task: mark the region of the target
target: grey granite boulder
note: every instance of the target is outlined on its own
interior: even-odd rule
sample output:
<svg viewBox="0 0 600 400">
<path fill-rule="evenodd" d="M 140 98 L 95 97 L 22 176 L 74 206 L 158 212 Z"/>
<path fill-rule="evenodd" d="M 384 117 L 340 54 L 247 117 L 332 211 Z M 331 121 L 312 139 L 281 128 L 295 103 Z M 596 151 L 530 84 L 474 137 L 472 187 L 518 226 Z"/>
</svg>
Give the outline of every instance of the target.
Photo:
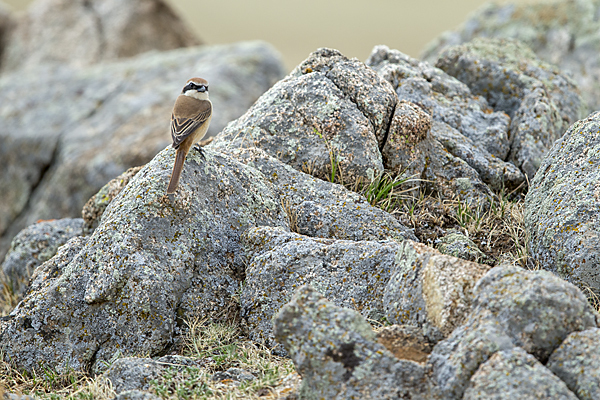
<svg viewBox="0 0 600 400">
<path fill-rule="evenodd" d="M 73 237 L 83 235 L 83 219 L 66 219 L 43 221 L 31 225 L 20 232 L 13 240 L 1 268 L 14 293 L 19 293 L 24 290 L 35 268 L 54 256 L 59 248 Z"/>
<path fill-rule="evenodd" d="M 223 155 L 206 150 L 203 158 L 194 150 L 188 155 L 178 190 L 172 197 L 164 195 L 172 167 L 175 151 L 169 147 L 160 153 L 138 173 L 110 204 L 103 214 L 101 223 L 89 238 L 75 238 L 62 247 L 57 255 L 36 269 L 29 293 L 11 314 L 0 339 L 5 347 L 5 354 L 21 368 L 30 369 L 44 365 L 62 370 L 68 366 L 72 368 L 94 369 L 94 364 L 108 360 L 117 352 L 124 355 L 143 354 L 152 356 L 161 353 L 170 346 L 179 330 L 178 321 L 191 318 L 195 315 L 212 316 L 215 320 L 224 319 L 244 276 L 245 260 L 239 237 L 248 228 L 259 225 L 288 227 L 288 221 L 273 186 L 256 170 Z"/>
<path fill-rule="evenodd" d="M 286 231 L 280 228 L 261 227 L 250 229 L 244 233 L 245 252 L 248 257 L 248 265 L 246 269 L 246 278 L 241 295 L 241 316 L 247 325 L 250 338 L 256 341 L 266 343 L 270 348 L 275 345 L 272 332 L 272 318 L 284 305 L 290 301 L 295 290 L 308 283 L 334 304 L 359 311 L 364 317 L 376 321 L 383 321 L 384 311 L 382 299 L 385 286 L 394 267 L 398 243 L 392 240 L 382 241 L 356 241 L 313 238 Z"/>
<path fill-rule="evenodd" d="M 241 117 L 226 127 L 216 138 L 211 146 L 216 149 L 247 147 L 257 147 L 295 168 L 323 179 L 351 183 L 359 179 L 366 181 L 383 171 L 380 149 L 384 142 L 397 99 L 392 88 L 372 70 L 356 59 L 348 59 L 336 50 L 320 49 L 313 53 L 287 76 L 268 91 Z"/>
<path fill-rule="evenodd" d="M 525 177 L 518 167 L 509 162 L 506 162 L 494 156 L 484 149 L 481 144 L 463 135 L 457 130 L 444 122 L 434 121 L 432 125 L 431 135 L 444 146 L 444 147 L 451 155 L 464 161 L 478 173 L 481 180 L 493 190 L 497 192 L 504 188 L 510 190 L 515 189 L 524 182 Z"/>
<path fill-rule="evenodd" d="M 351 399 L 355 398 L 368 399 L 396 399 L 400 398 L 421 399 L 429 399 L 431 387 L 421 365 L 413 361 L 396 359 L 384 346 L 376 342 L 375 334 L 368 323 L 355 311 L 335 306 L 308 285 L 298 289 L 292 300 L 279 312 L 274 321 L 275 334 L 278 341 L 283 344 L 293 361 L 297 371 L 302 375 L 302 382 L 299 394 L 300 398 L 311 399 Z"/>
<path fill-rule="evenodd" d="M 497 111 L 503 111 L 511 117 L 510 134 L 511 148 L 509 160 L 519 167 L 532 179 L 544 156 L 556 139 L 562 136 L 571 124 L 586 115 L 586 108 L 576 83 L 556 67 L 542 61 L 525 45 L 515 40 L 477 38 L 465 44 L 448 48 L 439 55 L 436 66 L 468 85 L 472 93 L 486 98 L 489 105 Z"/>
<path fill-rule="evenodd" d="M 385 288 L 383 299 L 387 320 L 395 324 L 419 326 L 428 329 L 433 328 L 440 331 L 442 335 L 446 336 L 462 323 L 470 311 L 473 298 L 473 288 L 480 277 L 484 275 L 489 267 L 442 254 L 435 250 L 422 244 L 407 241 L 400 244 L 396 257 L 396 263 Z"/>
<path fill-rule="evenodd" d="M 490 399 L 505 400 L 517 399 L 522 400 L 577 400 L 577 398 L 558 377 L 554 375 L 535 358 L 519 347 L 508 350 L 499 351 L 483 363 L 471 379 L 462 400 L 486 400 Z"/>
<path fill-rule="evenodd" d="M 185 23 L 177 16 L 168 3 L 162 0 L 130 0 L 125 2 L 118 0 L 104 0 L 89 2 L 82 0 L 37 0 L 31 4 L 26 13 L 20 16 L 13 32 L 10 36 L 1 64 L 4 71 L 12 71 L 38 67 L 42 65 L 59 65 L 70 64 L 78 67 L 118 58 L 129 57 L 152 50 L 162 51 L 201 44 Z"/>
<path fill-rule="evenodd" d="M 506 182 L 506 186 L 515 187 L 524 179 L 518 170 L 504 162 L 509 152 L 508 130 L 510 119 L 506 114 L 493 111 L 483 97 L 474 95 L 465 84 L 425 62 L 421 62 L 387 46 L 376 46 L 365 63 L 375 70 L 384 79 L 391 83 L 397 94 L 399 101 L 388 137 L 391 142 L 383 147 L 386 168 L 399 171 L 406 170 L 407 175 L 415 175 L 423 180 L 423 188 L 440 194 L 444 197 L 457 197 L 476 205 L 482 205 L 491 194 L 490 189 L 483 183 L 483 179 L 496 189 Z M 429 123 L 423 114 L 427 114 L 430 119 Z M 455 130 L 444 136 L 451 129 Z"/>
<path fill-rule="evenodd" d="M 551 355 L 546 366 L 550 370 L 563 381 L 564 381 L 569 389 L 575 393 L 580 400 L 591 400 L 600 398 L 600 329 L 596 328 L 592 328 L 581 332 L 575 332 L 569 335 L 555 351 Z"/>
<path fill-rule="evenodd" d="M 272 157 L 262 150 L 254 148 L 244 148 L 240 149 L 226 149 L 227 153 L 241 162 L 259 170 L 273 185 L 274 189 L 278 192 L 290 222 L 290 229 L 302 235 L 325 238 L 355 240 L 380 240 L 402 238 L 418 241 L 412 231 L 398 222 L 398 220 L 388 213 L 369 204 L 365 197 L 342 186 L 321 180 L 296 170 Z"/>
<path fill-rule="evenodd" d="M 598 315 L 591 307 L 583 294 L 573 285 L 545 271 L 532 272 L 513 267 L 494 267 L 477 284 L 474 290 L 474 298 L 470 312 L 463 324 L 452 332 L 450 336 L 436 345 L 428 360 L 428 370 L 444 399 L 462 399 L 473 375 L 494 353 L 520 347 L 543 364 L 568 335 L 574 332 L 596 327 L 598 322 Z"/>
<path fill-rule="evenodd" d="M 97 65 L 83 70 L 61 67 L 54 70 L 6 73 L 0 76 L 0 165 L 4 166 L 0 179 L 0 259 L 4 254 L 12 239 L 20 230 L 38 220 L 79 216 L 84 203 L 110 180 L 130 167 L 142 165 L 172 141 L 168 130 L 172 107 L 186 80 L 197 74 L 208 79 L 211 85 L 211 98 L 215 110 L 208 135 L 215 135 L 226 123 L 240 116 L 257 98 L 283 75 L 283 67 L 279 56 L 271 46 L 260 42 L 247 42 L 223 46 L 201 47 L 149 53 L 125 60 Z M 44 75 L 44 85 L 39 85 L 39 74 Z M 36 85 L 36 91 L 27 89 Z"/>
<path fill-rule="evenodd" d="M 456 30 L 446 32 L 431 42 L 424 51 L 423 58 L 428 61 L 434 63 L 440 53 L 448 47 L 471 41 L 477 37 L 516 39 L 526 44 L 543 60 L 556 65 L 563 71 L 571 75 L 581 89 L 582 95 L 591 110 L 600 110 L 600 37 L 598 33 L 600 22 L 595 17 L 600 9 L 600 3 L 596 0 L 571 1 L 567 0 L 556 0 L 550 2 L 488 3 L 475 12 Z"/>
<path fill-rule="evenodd" d="M 553 272 L 582 288 L 589 288 L 596 293 L 600 293 L 600 270 L 598 266 L 600 262 L 600 237 L 597 233 L 600 229 L 600 219 L 598 211 L 600 204 L 600 194 L 598 186 L 600 179 L 600 113 L 595 113 L 574 124 L 554 145 L 543 161 L 537 174 L 531 183 L 531 187 L 525 199 L 524 223 L 529 237 L 530 254 L 542 268 Z"/>
</svg>

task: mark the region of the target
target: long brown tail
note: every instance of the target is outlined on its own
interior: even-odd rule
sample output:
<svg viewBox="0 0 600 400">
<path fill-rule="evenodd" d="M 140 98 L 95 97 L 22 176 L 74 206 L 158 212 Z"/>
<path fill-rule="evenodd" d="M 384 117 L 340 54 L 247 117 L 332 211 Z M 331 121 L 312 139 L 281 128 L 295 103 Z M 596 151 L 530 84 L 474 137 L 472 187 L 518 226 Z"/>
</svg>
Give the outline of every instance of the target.
<svg viewBox="0 0 600 400">
<path fill-rule="evenodd" d="M 178 148 L 176 153 L 176 157 L 170 181 L 167 190 L 167 194 L 171 194 L 175 192 L 178 186 L 178 184 L 183 167 L 186 156 L 187 155 L 184 149 Z"/>
</svg>

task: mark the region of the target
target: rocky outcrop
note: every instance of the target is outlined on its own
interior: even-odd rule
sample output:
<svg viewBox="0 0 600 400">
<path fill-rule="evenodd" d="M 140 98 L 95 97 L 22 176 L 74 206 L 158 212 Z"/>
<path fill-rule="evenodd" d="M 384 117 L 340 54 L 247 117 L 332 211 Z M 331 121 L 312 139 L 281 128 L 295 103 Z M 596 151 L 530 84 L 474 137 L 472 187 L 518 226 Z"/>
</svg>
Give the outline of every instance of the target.
<svg viewBox="0 0 600 400">
<path fill-rule="evenodd" d="M 0 2 L 0 70 L 2 67 L 2 61 L 3 55 L 6 49 L 7 43 L 9 39 L 9 36 L 16 25 L 16 21 L 15 17 L 4 3 Z"/>
<path fill-rule="evenodd" d="M 446 48 L 473 40 L 478 37 L 516 39 L 529 46 L 540 59 L 556 65 L 563 71 L 571 75 L 581 89 L 582 96 L 591 110 L 600 110 L 600 70 L 599 66 L 600 42 L 597 32 L 600 27 L 600 23 L 595 16 L 600 8 L 600 3 L 595 0 L 572 1 L 566 0 L 560 0 L 551 2 L 525 3 L 489 3 L 479 9 L 456 30 L 446 32 L 431 42 L 425 49 L 423 58 L 433 64 L 441 52 Z"/>
<path fill-rule="evenodd" d="M 595 113 L 573 125 L 555 144 L 543 161 L 537 174 L 531 183 L 531 187 L 526 197 L 524 217 L 525 227 L 529 236 L 530 256 L 539 263 L 540 267 L 553 272 L 584 289 L 588 288 L 600 294 L 600 278 L 598 273 L 600 240 L 598 233 L 600 222 L 598 211 L 600 204 L 600 172 L 598 168 L 600 136 L 600 113 Z"/>
<path fill-rule="evenodd" d="M 448 48 L 439 55 L 436 66 L 468 85 L 473 94 L 485 97 L 493 110 L 505 112 L 511 119 L 509 133 L 511 148 L 508 159 L 522 170 L 532 179 L 540 164 L 544 155 L 550 148 L 556 139 L 562 136 L 569 126 L 586 114 L 586 108 L 575 83 L 556 67 L 541 61 L 528 47 L 517 41 L 500 39 L 475 39 L 465 44 Z"/>
<path fill-rule="evenodd" d="M 257 41 L 224 46 L 191 48 L 143 55 L 124 61 L 104 64 L 79 71 L 64 67 L 44 75 L 44 85 L 39 85 L 39 74 L 17 72 L 0 76 L 0 165 L 7 166 L 0 178 L 0 258 L 5 253 L 12 238 L 23 228 L 40 219 L 46 219 L 79 216 L 84 203 L 111 179 L 130 167 L 141 166 L 172 141 L 168 131 L 170 115 L 174 101 L 190 74 L 203 75 L 216 89 L 210 96 L 216 111 L 208 135 L 218 133 L 226 123 L 242 114 L 264 91 L 283 75 L 281 60 L 271 46 Z M 36 91 L 28 90 L 34 84 Z"/>
<path fill-rule="evenodd" d="M 40 66 L 69 65 L 79 67 L 92 65 L 104 61 L 133 56 L 152 50 L 162 51 L 201 44 L 200 42 L 186 25 L 174 12 L 167 2 L 160 0 L 104 0 L 91 2 L 83 0 L 36 0 L 17 21 L 16 26 L 10 35 L 0 65 L 4 72 L 36 68 Z"/>
<path fill-rule="evenodd" d="M 329 181 L 352 183 L 359 179 L 364 182 L 384 171 L 379 146 L 383 144 L 397 98 L 391 87 L 357 59 L 348 59 L 336 50 L 320 49 L 312 54 L 286 77 L 268 91 L 240 118 L 225 128 L 216 138 L 211 147 L 217 149 L 236 147 L 257 147 L 297 169 Z"/>
<path fill-rule="evenodd" d="M 597 331 L 598 317 L 578 288 L 546 272 L 531 272 L 509 266 L 494 268 L 485 274 L 474 289 L 475 297 L 467 317 L 448 338 L 436 344 L 424 365 L 411 360 L 427 349 L 427 340 L 401 327 L 396 328 L 400 351 L 392 354 L 387 348 L 394 348 L 390 340 L 381 340 L 392 333 L 377 337 L 357 312 L 335 306 L 312 288 L 305 286 L 298 289 L 292 300 L 279 313 L 274 320 L 275 335 L 289 353 L 303 379 L 300 395 L 309 398 L 373 398 L 450 399 L 519 398 L 576 399 L 575 391 L 579 388 L 584 397 L 597 381 L 593 367 L 598 355 L 593 341 Z M 565 373 L 565 379 L 549 370 Z M 382 348 L 381 341 L 387 342 L 386 348 Z"/>
<path fill-rule="evenodd" d="M 171 345 L 178 330 L 178 321 L 198 315 L 211 315 L 215 320 L 226 319 L 231 302 L 244 276 L 245 261 L 239 236 L 250 227 L 262 225 L 288 227 L 288 219 L 271 184 L 256 170 L 225 156 L 206 150 L 203 157 L 195 152 L 189 153 L 176 197 L 172 199 L 164 196 L 175 152 L 169 147 L 160 153 L 138 173 L 111 203 L 102 216 L 102 222 L 89 238 L 74 238 L 61 247 L 57 255 L 36 269 L 27 295 L 12 313 L 7 326 L 1 334 L 1 341 L 6 347 L 6 354 L 21 367 L 28 369 L 45 365 L 54 367 L 59 371 L 67 367 L 89 369 L 118 352 L 125 354 L 158 354 Z"/>
<path fill-rule="evenodd" d="M 437 344 L 428 360 L 433 379 L 444 399 L 461 399 L 469 393 L 475 398 L 483 398 L 478 393 L 488 394 L 482 389 L 496 390 L 505 379 L 507 375 L 485 373 L 492 368 L 510 372 L 514 366 L 530 364 L 533 370 L 540 370 L 553 352 L 569 334 L 598 326 L 598 314 L 593 311 L 582 292 L 572 285 L 545 271 L 534 273 L 514 267 L 495 267 L 480 280 L 474 290 L 473 306 L 465 322 L 446 339 Z M 552 387 L 561 387 L 547 370 L 546 377 L 539 377 Z M 519 380 L 528 380 L 528 367 L 514 372 Z M 517 387 L 513 393 L 524 393 L 525 387 Z M 524 351 L 533 356 L 538 361 L 523 355 Z"/>
<path fill-rule="evenodd" d="M 406 170 L 408 175 L 414 175 L 422 179 L 422 187 L 428 191 L 438 192 L 445 197 L 457 197 L 474 205 L 485 204 L 491 192 L 486 183 L 496 190 L 501 187 L 517 187 L 525 178 L 514 165 L 503 161 L 507 158 L 510 146 L 508 131 L 510 119 L 506 114 L 493 111 L 484 98 L 474 95 L 465 84 L 425 62 L 421 62 L 386 46 L 376 46 L 365 63 L 393 86 L 400 102 L 397 107 L 398 117 L 388 136 L 389 143 L 383 149 L 387 166 L 394 170 Z M 429 117 L 432 122 L 426 122 Z"/>
<path fill-rule="evenodd" d="M 408 396 L 412 399 L 428 399 L 430 387 L 423 366 L 413 361 L 399 360 L 382 345 L 376 342 L 375 335 L 368 323 L 355 311 L 338 307 L 332 304 L 317 291 L 308 286 L 299 288 L 291 302 L 282 309 L 274 320 L 275 334 L 278 341 L 283 344 L 303 378 L 299 394 L 300 398 L 373 399 L 394 399 Z"/>
</svg>

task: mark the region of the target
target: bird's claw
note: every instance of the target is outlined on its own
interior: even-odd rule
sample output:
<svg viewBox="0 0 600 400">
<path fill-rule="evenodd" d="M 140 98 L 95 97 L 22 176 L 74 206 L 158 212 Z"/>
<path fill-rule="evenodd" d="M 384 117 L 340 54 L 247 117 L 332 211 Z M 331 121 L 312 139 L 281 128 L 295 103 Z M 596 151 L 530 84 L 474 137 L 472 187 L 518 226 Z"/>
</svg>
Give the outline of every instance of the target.
<svg viewBox="0 0 600 400">
<path fill-rule="evenodd" d="M 195 144 L 193 148 L 198 152 L 201 157 L 205 159 L 204 152 L 202 146 L 199 145 L 201 144 Z"/>
</svg>

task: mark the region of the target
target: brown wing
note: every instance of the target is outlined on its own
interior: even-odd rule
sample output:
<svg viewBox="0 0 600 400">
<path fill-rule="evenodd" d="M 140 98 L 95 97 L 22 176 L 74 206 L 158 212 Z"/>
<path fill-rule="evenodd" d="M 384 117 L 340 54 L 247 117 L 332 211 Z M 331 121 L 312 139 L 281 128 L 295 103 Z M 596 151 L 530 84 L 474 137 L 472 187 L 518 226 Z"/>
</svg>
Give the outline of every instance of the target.
<svg viewBox="0 0 600 400">
<path fill-rule="evenodd" d="M 212 110 L 211 102 L 207 100 L 200 100 L 184 95 L 179 95 L 175 103 L 171 119 L 171 134 L 173 141 L 173 147 L 177 149 L 183 141 L 207 120 L 210 118 Z"/>
</svg>

